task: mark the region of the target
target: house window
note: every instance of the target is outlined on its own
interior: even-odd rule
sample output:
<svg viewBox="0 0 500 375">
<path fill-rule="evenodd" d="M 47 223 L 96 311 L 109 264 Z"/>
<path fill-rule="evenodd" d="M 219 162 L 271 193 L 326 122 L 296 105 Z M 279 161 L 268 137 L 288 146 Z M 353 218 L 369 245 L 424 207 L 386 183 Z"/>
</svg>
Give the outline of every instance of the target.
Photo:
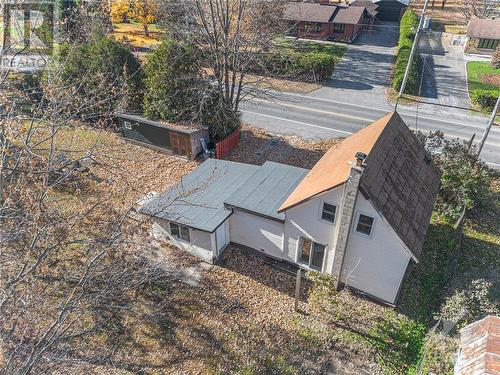
<svg viewBox="0 0 500 375">
<path fill-rule="evenodd" d="M 132 126 L 130 122 L 128 121 L 124 121 L 124 128 L 128 130 L 131 130 L 132 128 Z"/>
<path fill-rule="evenodd" d="M 327 203 L 323 203 L 322 211 L 321 215 L 321 219 L 327 221 L 331 223 L 335 223 L 336 206 Z"/>
<path fill-rule="evenodd" d="M 315 26 L 315 30 L 318 34 L 319 33 L 322 31 L 322 24 L 320 23 L 316 23 Z"/>
<path fill-rule="evenodd" d="M 374 222 L 374 218 L 363 214 L 359 214 L 358 221 L 356 228 L 356 231 L 365 235 L 370 236 L 372 232 Z"/>
<path fill-rule="evenodd" d="M 498 47 L 499 40 L 493 39 L 480 39 L 478 44 L 478 48 L 489 49 L 496 49 L 497 45 Z"/>
<path fill-rule="evenodd" d="M 325 246 L 317 243 L 309 239 L 304 237 L 299 237 L 299 262 L 306 265 L 311 268 L 316 270 L 321 271 L 325 252 Z"/>
<path fill-rule="evenodd" d="M 333 32 L 336 33 L 344 33 L 345 29 L 345 24 L 335 24 L 337 23 L 333 24 Z"/>
<path fill-rule="evenodd" d="M 170 232 L 173 237 L 180 239 L 187 242 L 190 242 L 190 235 L 189 228 L 185 226 L 179 225 L 171 222 L 170 225 Z"/>
</svg>

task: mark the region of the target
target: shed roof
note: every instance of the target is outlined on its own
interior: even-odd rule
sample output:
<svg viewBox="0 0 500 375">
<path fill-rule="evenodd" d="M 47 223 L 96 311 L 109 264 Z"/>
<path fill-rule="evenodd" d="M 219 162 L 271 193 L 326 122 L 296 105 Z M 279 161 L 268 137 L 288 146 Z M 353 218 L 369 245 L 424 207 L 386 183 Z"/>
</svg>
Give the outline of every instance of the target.
<svg viewBox="0 0 500 375">
<path fill-rule="evenodd" d="M 295 206 L 317 195 L 334 188 L 346 182 L 357 152 L 362 152 L 368 155 L 365 161 L 366 165 L 359 186 L 372 202 L 374 206 L 388 222 L 417 260 L 420 256 L 434 204 L 439 189 L 440 171 L 433 163 L 416 137 L 397 113 L 392 112 L 356 133 L 330 149 L 311 170 L 280 208 L 280 212 Z"/>
<path fill-rule="evenodd" d="M 467 31 L 467 36 L 474 38 L 493 39 L 500 39 L 500 19 L 482 19 L 476 18 L 470 20 Z"/>
<path fill-rule="evenodd" d="M 460 343 L 459 352 L 455 368 L 455 374 L 460 375 L 471 375 L 494 374 L 500 373 L 500 317 L 493 316 L 489 316 L 481 320 L 468 325 L 460 330 Z"/>
<path fill-rule="evenodd" d="M 225 204 L 280 220 L 286 219 L 284 213 L 278 213 L 278 209 L 291 192 L 299 183 L 309 170 L 300 168 L 274 162 L 266 161 L 263 165 L 256 170 L 247 180 L 244 185 L 225 200 Z"/>
<path fill-rule="evenodd" d="M 157 121 L 148 119 L 142 116 L 137 114 L 127 113 L 118 113 L 116 117 L 127 120 L 142 123 L 153 126 L 158 127 L 165 128 L 177 132 L 181 133 L 190 134 L 198 132 L 203 126 L 191 123 L 171 123 L 163 121 Z"/>
<path fill-rule="evenodd" d="M 284 9 L 283 18 L 288 20 L 297 21 L 328 23 L 336 11 L 337 6 L 331 5 L 325 5 L 317 3 L 293 2 L 286 4 Z"/>
<path fill-rule="evenodd" d="M 165 192 L 161 193 L 140 209 L 141 213 L 158 217 L 205 231 L 212 232 L 232 213 L 224 208 L 224 199 L 243 187 L 248 177 L 260 167 L 253 165 L 214 159 L 208 159 L 189 174 L 183 177 L 179 183 Z"/>
<path fill-rule="evenodd" d="M 365 10 L 365 7 L 359 6 L 352 7 L 339 7 L 338 11 L 333 18 L 332 22 L 342 24 L 356 24 L 360 23 L 360 20 Z"/>
</svg>

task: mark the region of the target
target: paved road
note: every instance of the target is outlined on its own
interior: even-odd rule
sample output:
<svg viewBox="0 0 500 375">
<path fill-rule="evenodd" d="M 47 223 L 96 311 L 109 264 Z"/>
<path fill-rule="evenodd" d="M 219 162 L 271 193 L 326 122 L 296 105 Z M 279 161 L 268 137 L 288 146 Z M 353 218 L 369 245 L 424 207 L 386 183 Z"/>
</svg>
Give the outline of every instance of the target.
<svg viewBox="0 0 500 375">
<path fill-rule="evenodd" d="M 309 139 L 324 139 L 348 136 L 385 115 L 394 108 L 387 104 L 382 107 L 375 107 L 366 105 L 361 101 L 344 102 L 341 97 L 337 100 L 318 98 L 307 95 L 284 93 L 275 93 L 275 100 L 271 102 L 266 100 L 255 99 L 242 105 L 243 121 L 258 127 L 264 128 L 275 134 L 293 134 Z M 476 115 L 457 110 L 442 117 L 437 111 L 431 112 L 419 109 L 419 117 L 415 116 L 418 108 L 399 105 L 398 110 L 410 128 L 424 131 L 437 130 L 442 130 L 446 136 L 465 140 L 469 140 L 475 132 L 476 140 L 480 139 L 487 122 L 486 116 Z M 483 150 L 482 158 L 493 166 L 500 169 L 500 128 L 494 126 Z"/>
<path fill-rule="evenodd" d="M 370 105 L 380 106 L 385 104 L 385 90 L 388 83 L 392 67 L 392 63 L 398 36 L 398 23 L 388 23 L 386 24 L 377 24 L 373 32 L 365 32 L 359 36 L 355 43 L 349 46 L 342 59 L 336 66 L 332 78 L 326 82 L 325 86 L 311 93 L 312 97 L 324 98 L 334 100 L 365 102 Z"/>
</svg>

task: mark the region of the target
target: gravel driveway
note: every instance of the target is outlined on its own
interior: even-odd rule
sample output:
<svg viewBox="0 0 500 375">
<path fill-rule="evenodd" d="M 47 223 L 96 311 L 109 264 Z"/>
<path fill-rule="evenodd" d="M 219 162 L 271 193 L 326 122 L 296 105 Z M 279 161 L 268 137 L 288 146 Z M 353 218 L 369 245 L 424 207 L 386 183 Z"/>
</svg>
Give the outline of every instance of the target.
<svg viewBox="0 0 500 375">
<path fill-rule="evenodd" d="M 313 92 L 310 96 L 342 101 L 365 104 L 371 106 L 387 106 L 385 99 L 385 89 L 389 84 L 389 77 L 391 72 L 396 43 L 399 33 L 399 27 L 397 23 L 376 24 L 373 32 L 363 32 L 353 45 L 349 45 L 347 50 L 342 59 L 337 65 L 330 81 L 322 88 Z"/>
</svg>

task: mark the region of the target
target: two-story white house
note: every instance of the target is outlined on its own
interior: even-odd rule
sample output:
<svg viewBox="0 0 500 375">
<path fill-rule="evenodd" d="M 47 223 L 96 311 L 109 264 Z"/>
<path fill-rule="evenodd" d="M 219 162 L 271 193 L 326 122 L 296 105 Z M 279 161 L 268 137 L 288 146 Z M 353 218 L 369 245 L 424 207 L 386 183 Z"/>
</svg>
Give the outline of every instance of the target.
<svg viewBox="0 0 500 375">
<path fill-rule="evenodd" d="M 173 188 L 156 196 L 141 208 L 142 213 L 150 216 L 162 228 L 171 242 L 208 262 L 214 262 L 230 242 L 255 249 L 271 257 L 296 264 L 305 269 L 315 270 L 333 275 L 339 285 L 345 285 L 390 304 L 395 304 L 403 277 L 411 259 L 418 263 L 439 186 L 440 172 L 422 146 L 397 113 L 389 114 L 334 146 L 309 170 L 269 161 L 260 166 L 212 159 L 205 161 Z"/>
</svg>

